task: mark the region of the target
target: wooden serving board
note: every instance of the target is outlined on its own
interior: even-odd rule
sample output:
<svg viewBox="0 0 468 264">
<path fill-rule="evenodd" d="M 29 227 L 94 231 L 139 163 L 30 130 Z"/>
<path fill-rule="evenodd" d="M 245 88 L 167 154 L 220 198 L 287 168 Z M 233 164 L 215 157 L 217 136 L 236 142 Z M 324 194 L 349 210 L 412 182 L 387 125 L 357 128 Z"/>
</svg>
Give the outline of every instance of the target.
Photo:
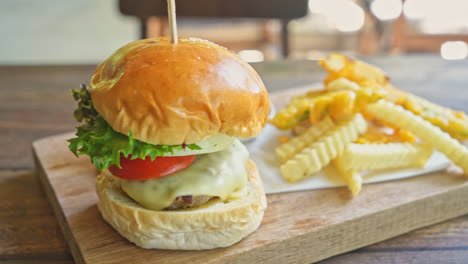
<svg viewBox="0 0 468 264">
<path fill-rule="evenodd" d="M 124 239 L 103 220 L 96 206 L 95 179 L 98 173 L 87 157 L 76 158 L 68 149 L 66 139 L 73 137 L 73 132 L 41 139 L 33 143 L 33 150 L 39 177 L 47 194 L 72 253 L 77 263 L 267 263 L 311 263 L 396 236 L 412 230 L 468 213 L 468 182 L 457 167 L 452 167 L 445 171 L 428 174 L 422 176 L 395 181 L 365 185 L 359 196 L 352 198 L 347 188 L 337 188 L 267 195 L 268 207 L 261 225 L 258 230 L 240 242 L 228 248 L 200 251 L 178 251 L 141 249 Z M 269 96 L 276 109 L 282 109 L 292 96 L 321 88 L 320 84 L 313 84 L 307 86 L 281 91 Z"/>
<path fill-rule="evenodd" d="M 66 139 L 72 137 L 72 132 L 42 139 L 32 143 L 39 177 L 42 183 L 77 263 L 256 263 L 310 263 L 387 239 L 415 229 L 468 213 L 468 182 L 456 168 L 427 175 L 402 180 L 366 185 L 358 196 L 352 198 L 347 188 L 340 188 L 268 195 L 268 207 L 261 225 L 258 230 L 240 242 L 228 248 L 200 251 L 149 250 L 138 248 L 123 238 L 102 219 L 96 205 L 95 178 L 98 173 L 87 157 L 76 158 L 68 149 Z"/>
</svg>

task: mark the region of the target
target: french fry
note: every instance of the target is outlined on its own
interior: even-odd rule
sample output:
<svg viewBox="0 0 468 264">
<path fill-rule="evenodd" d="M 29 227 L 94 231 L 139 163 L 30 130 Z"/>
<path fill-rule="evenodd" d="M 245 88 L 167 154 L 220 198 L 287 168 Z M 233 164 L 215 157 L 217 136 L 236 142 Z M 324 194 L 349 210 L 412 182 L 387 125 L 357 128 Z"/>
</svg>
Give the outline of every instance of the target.
<svg viewBox="0 0 468 264">
<path fill-rule="evenodd" d="M 388 95 L 386 100 L 401 106 L 428 121 L 448 133 L 454 138 L 460 140 L 468 140 L 468 118 L 463 112 L 454 110 L 434 103 L 413 94 L 404 91 L 387 84 L 384 88 Z"/>
<path fill-rule="evenodd" d="M 320 60 L 319 63 L 323 68 L 329 72 L 329 76 L 326 78 L 325 83 L 326 84 L 340 77 L 344 77 L 359 84 L 360 86 L 371 87 L 376 85 L 380 86 L 380 85 L 384 86 L 388 83 L 389 79 L 382 70 L 378 68 L 368 64 L 361 61 L 353 60 L 341 54 L 331 54 L 331 55 Z"/>
<path fill-rule="evenodd" d="M 292 98 L 285 108 L 277 113 L 274 118 L 268 121 L 280 129 L 287 129 L 292 128 L 297 125 L 304 121 L 308 120 L 308 112 L 311 104 L 312 104 L 316 97 L 325 94 L 325 91 L 321 90 L 317 91 L 311 91 L 303 95 L 299 95 Z"/>
<path fill-rule="evenodd" d="M 337 159 L 335 159 L 331 162 L 338 171 L 340 175 L 344 179 L 347 184 L 348 188 L 355 197 L 360 191 L 362 187 L 362 177 L 360 173 L 360 172 L 352 170 L 346 170 L 341 167 L 339 163 L 336 163 Z"/>
<path fill-rule="evenodd" d="M 361 87 L 359 84 L 344 77 L 340 77 L 328 83 L 325 90 L 332 92 L 345 91 L 350 91 L 354 92 L 356 97 L 354 101 L 355 112 L 361 111 L 367 104 L 376 102 L 380 99 L 387 97 L 387 92 L 383 90 L 376 87 Z"/>
<path fill-rule="evenodd" d="M 433 125 L 427 121 L 400 106 L 394 104 L 383 100 L 380 100 L 379 102 L 369 105 L 367 109 L 370 113 L 378 118 L 386 121 L 392 124 L 407 130 L 413 133 L 426 143 L 429 144 L 437 150 L 445 154 L 447 157 L 464 170 L 465 174 L 468 173 L 468 148 L 461 144 L 447 133 L 442 131 L 439 127 Z"/>
<path fill-rule="evenodd" d="M 280 166 L 281 173 L 285 179 L 290 182 L 296 182 L 320 170 L 332 160 L 342 153 L 346 145 L 354 140 L 367 129 L 367 124 L 361 114 L 356 114 L 350 119 L 342 122 L 333 130 L 320 137 L 313 143 L 309 145 L 291 159 Z"/>
<path fill-rule="evenodd" d="M 334 120 L 338 120 L 341 116 L 352 115 L 354 112 L 354 103 L 356 95 L 351 91 L 338 91 L 336 92 L 332 92 L 326 95 L 321 96 L 316 98 L 310 106 L 309 113 L 309 122 L 313 125 L 324 118 L 330 116 Z"/>
<path fill-rule="evenodd" d="M 291 131 L 294 136 L 299 136 L 306 132 L 311 126 L 311 125 L 308 121 L 308 120 L 301 123 L 300 123 L 293 128 L 292 129 Z"/>
<path fill-rule="evenodd" d="M 346 183 L 347 181 L 348 188 L 355 197 L 360 191 L 362 187 L 362 178 L 360 172 L 349 170 L 351 171 L 346 171 L 342 174 L 345 179 Z"/>
<path fill-rule="evenodd" d="M 292 139 L 288 136 L 282 136 L 278 137 L 278 140 L 280 144 L 284 144 L 290 141 Z"/>
<path fill-rule="evenodd" d="M 421 144 L 401 143 L 377 144 L 359 144 L 349 143 L 342 154 L 331 162 L 345 180 L 349 189 L 355 197 L 360 192 L 362 184 L 362 178 L 360 172 L 365 170 L 386 169 L 412 167 L 422 167 L 434 151 L 431 146 Z"/>
<path fill-rule="evenodd" d="M 269 122 L 276 126 L 277 128 L 282 129 L 288 129 L 292 128 L 296 126 L 302 122 L 309 119 L 310 108 L 318 102 L 325 101 L 330 101 L 338 95 L 342 95 L 344 93 L 349 93 L 349 91 L 341 91 L 326 93 L 323 91 L 318 92 L 312 92 L 307 95 L 298 96 L 292 99 L 285 108 L 277 113 Z M 321 115 L 322 118 L 326 115 Z"/>
<path fill-rule="evenodd" d="M 275 151 L 278 158 L 282 163 L 286 161 L 302 150 L 305 147 L 327 131 L 333 128 L 334 124 L 330 118 L 326 118 L 326 119 L 307 129 L 304 133 L 299 136 L 292 139 L 276 148 Z"/>
<path fill-rule="evenodd" d="M 348 90 L 356 92 L 358 92 L 362 89 L 359 85 L 358 83 L 351 81 L 344 77 L 340 77 L 328 83 L 326 87 L 326 90 L 331 91 L 335 91 Z"/>
<path fill-rule="evenodd" d="M 398 143 L 376 144 L 356 144 L 352 143 L 347 145 L 342 155 L 337 158 L 334 163 L 336 165 L 343 171 L 360 171 L 369 170 L 388 169 L 414 167 L 422 167 L 433 153 L 433 148 L 425 144 L 413 143 Z"/>
<path fill-rule="evenodd" d="M 332 53 L 327 57 L 325 57 L 319 60 L 318 64 L 324 68 L 324 69 L 330 73 L 337 73 L 341 70 L 348 64 L 349 64 L 347 57 L 341 54 L 336 53 Z"/>
<path fill-rule="evenodd" d="M 458 112 L 431 102 L 412 94 L 408 94 L 406 99 L 402 105 L 405 109 L 409 110 L 415 114 L 420 116 L 434 125 L 439 127 L 444 131 L 448 133 L 453 137 L 460 140 L 468 140 L 468 119 L 466 115 L 462 112 Z"/>
<path fill-rule="evenodd" d="M 307 120 L 309 116 L 308 113 L 310 106 L 314 102 L 314 97 L 311 98 L 307 97 L 299 97 L 301 98 L 296 98 L 291 101 L 286 107 L 286 108 L 280 111 L 275 115 L 273 119 L 268 121 L 277 127 L 277 128 L 282 129 L 288 129 L 292 128 L 303 121 Z"/>
<path fill-rule="evenodd" d="M 360 136 L 354 143 L 365 144 L 385 143 L 408 142 L 412 143 L 416 142 L 417 137 L 410 132 L 403 129 L 381 126 L 379 126 L 372 124 L 368 126 L 367 131 Z"/>
</svg>

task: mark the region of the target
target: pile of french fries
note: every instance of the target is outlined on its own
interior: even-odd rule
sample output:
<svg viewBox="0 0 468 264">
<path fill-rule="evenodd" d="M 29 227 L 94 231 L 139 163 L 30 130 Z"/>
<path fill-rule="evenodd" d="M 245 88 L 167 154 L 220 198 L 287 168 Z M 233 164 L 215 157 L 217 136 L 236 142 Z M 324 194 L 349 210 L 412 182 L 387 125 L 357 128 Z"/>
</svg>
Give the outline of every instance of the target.
<svg viewBox="0 0 468 264">
<path fill-rule="evenodd" d="M 290 182 L 296 182 L 312 175 L 331 163 L 347 183 L 352 194 L 356 195 L 360 192 L 362 184 L 361 172 L 365 171 L 415 167 L 423 167 L 435 149 L 443 153 L 454 163 L 463 169 L 466 175 L 468 171 L 468 149 L 458 141 L 468 140 L 468 117 L 462 112 L 455 111 L 393 87 L 388 78 L 380 69 L 360 61 L 353 60 L 341 54 L 332 54 L 318 62 L 329 74 L 324 81 L 324 89 L 307 93 L 293 98 L 287 106 L 268 121 L 280 129 L 291 129 L 293 137 L 279 137 L 281 145 L 276 148 L 276 154 L 281 164 L 280 169 L 284 179 Z"/>
</svg>

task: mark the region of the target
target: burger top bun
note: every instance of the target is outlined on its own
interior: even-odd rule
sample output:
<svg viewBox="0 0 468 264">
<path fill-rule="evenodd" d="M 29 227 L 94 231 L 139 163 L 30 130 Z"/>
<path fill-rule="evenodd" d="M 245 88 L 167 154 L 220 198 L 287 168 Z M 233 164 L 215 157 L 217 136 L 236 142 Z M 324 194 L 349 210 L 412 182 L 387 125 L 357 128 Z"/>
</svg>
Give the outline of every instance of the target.
<svg viewBox="0 0 468 264">
<path fill-rule="evenodd" d="M 94 106 L 113 129 L 127 135 L 131 130 L 133 138 L 152 144 L 164 144 L 168 145 L 197 143 L 208 137 L 221 133 L 236 137 L 245 138 L 258 135 L 262 130 L 269 112 L 269 99 L 263 83 L 253 68 L 229 50 L 213 43 L 203 40 L 191 38 L 180 38 L 178 44 L 171 44 L 167 38 L 153 38 L 132 42 L 119 49 L 98 67 L 91 80 L 90 91 Z"/>
</svg>

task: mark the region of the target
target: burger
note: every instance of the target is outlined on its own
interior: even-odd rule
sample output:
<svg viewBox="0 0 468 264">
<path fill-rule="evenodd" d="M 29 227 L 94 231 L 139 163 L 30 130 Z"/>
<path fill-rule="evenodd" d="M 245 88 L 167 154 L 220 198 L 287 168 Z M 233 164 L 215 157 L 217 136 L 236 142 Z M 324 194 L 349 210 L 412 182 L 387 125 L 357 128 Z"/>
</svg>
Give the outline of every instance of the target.
<svg viewBox="0 0 468 264">
<path fill-rule="evenodd" d="M 261 223 L 266 206 L 266 199 L 256 165 L 250 160 L 248 151 L 238 138 L 254 137 L 263 130 L 269 111 L 269 98 L 263 83 L 253 68 L 229 50 L 208 41 L 191 38 L 180 38 L 177 44 L 173 44 L 166 38 L 153 38 L 132 42 L 119 49 L 99 66 L 92 77 L 89 87 L 82 85 L 81 89 L 71 91 L 79 106 L 73 115 L 81 124 L 77 129 L 76 137 L 69 140 L 69 148 L 76 155 L 88 155 L 100 172 L 96 180 L 96 188 L 99 200 L 98 207 L 104 220 L 128 240 L 143 248 L 197 250 L 231 246 L 257 229 Z"/>
</svg>

